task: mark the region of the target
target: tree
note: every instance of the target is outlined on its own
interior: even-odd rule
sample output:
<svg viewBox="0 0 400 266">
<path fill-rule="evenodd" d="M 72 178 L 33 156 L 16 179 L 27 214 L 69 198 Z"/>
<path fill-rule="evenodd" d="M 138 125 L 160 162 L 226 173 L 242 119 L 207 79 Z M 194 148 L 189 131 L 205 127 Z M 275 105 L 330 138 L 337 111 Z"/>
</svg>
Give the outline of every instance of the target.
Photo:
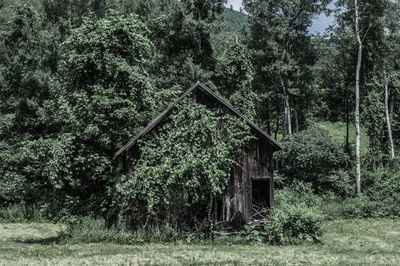
<svg viewBox="0 0 400 266">
<path fill-rule="evenodd" d="M 295 108 L 295 114 L 304 115 L 304 112 L 299 114 L 296 110 L 302 105 L 302 99 L 310 98 L 311 88 L 307 85 L 310 78 L 310 71 L 309 67 L 313 62 L 313 56 L 310 56 L 310 37 L 308 33 L 308 27 L 311 25 L 313 16 L 322 12 L 329 1 L 280 1 L 270 0 L 266 1 L 252 0 L 245 0 L 244 5 L 246 10 L 250 16 L 250 38 L 249 47 L 255 51 L 254 64 L 256 68 L 256 75 L 254 85 L 257 90 L 263 95 L 268 107 L 265 113 L 269 114 L 275 110 L 277 117 L 281 115 L 282 105 L 284 110 L 283 123 L 283 136 L 292 133 L 292 117 L 291 112 Z M 267 116 L 268 124 L 270 123 L 271 118 Z M 277 122 L 276 128 L 280 128 Z M 280 105 L 276 103 L 284 103 Z"/>
<path fill-rule="evenodd" d="M 396 55 L 400 50 L 399 40 L 400 25 L 398 18 L 400 11 L 400 2 L 387 2 L 388 6 L 385 11 L 384 22 L 384 39 L 385 47 L 383 65 L 385 88 L 385 108 L 387 127 L 389 142 L 389 153 L 392 160 L 395 156 L 395 144 L 393 140 L 392 124 L 393 122 L 393 108 L 394 104 L 393 100 L 399 92 L 396 85 L 398 84 L 397 74 L 399 71 L 399 63 Z"/>
<path fill-rule="evenodd" d="M 386 69 L 384 67 L 384 73 L 385 91 L 385 110 L 386 118 L 388 133 L 389 140 L 390 156 L 392 160 L 395 156 L 393 140 L 392 133 L 390 118 L 389 109 L 389 98 L 388 85 L 388 81 L 386 73 Z"/>
<path fill-rule="evenodd" d="M 54 25 L 57 27 L 63 38 L 63 41 L 69 35 L 71 30 L 78 27 L 82 24 L 84 17 L 91 13 L 95 14 L 96 18 L 101 18 L 105 16 L 107 9 L 114 7 L 116 1 L 100 0 L 43 0 L 39 1 L 43 10 L 45 20 L 50 24 Z"/>
<path fill-rule="evenodd" d="M 355 107 L 355 116 L 356 138 L 356 182 L 357 194 L 361 194 L 361 171 L 360 150 L 360 112 L 359 108 L 360 104 L 360 90 L 359 86 L 360 78 L 360 72 L 362 56 L 362 41 L 360 32 L 359 19 L 360 21 L 359 12 L 359 8 L 358 1 L 354 0 L 355 12 L 355 30 L 357 39 L 358 47 L 358 52 L 356 72 L 355 99 L 356 102 Z"/>
<path fill-rule="evenodd" d="M 39 124 L 37 120 L 39 110 L 43 103 L 43 101 L 47 99 L 49 91 L 49 81 L 51 73 L 54 67 L 50 59 L 54 52 L 55 48 L 51 44 L 53 33 L 43 28 L 43 23 L 37 11 L 31 6 L 26 4 L 22 5 L 18 4 L 9 24 L 9 30 L 2 33 L 2 44 L 0 52 L 0 57 L 2 60 L 2 68 L 0 79 L 3 81 L 0 86 L 0 98 L 1 96 L 0 112 L 4 114 L 11 113 L 16 116 L 13 131 L 18 134 L 25 134 L 34 135 L 40 132 L 43 125 Z"/>
<path fill-rule="evenodd" d="M 131 15 L 124 17 L 112 10 L 103 18 L 97 19 L 93 16 L 84 18 L 81 26 L 71 31 L 71 34 L 61 46 L 61 56 L 59 67 L 60 82 L 53 87 L 52 98 L 47 104 L 48 108 L 44 117 L 51 126 L 59 129 L 57 136 L 68 136 L 68 146 L 70 151 L 67 159 L 68 165 L 68 177 L 55 174 L 54 179 L 58 180 L 58 191 L 71 199 L 71 212 L 108 211 L 111 198 L 110 192 L 112 188 L 117 166 L 113 161 L 113 154 L 121 145 L 142 127 L 150 118 L 153 105 L 153 87 L 147 74 L 145 61 L 150 56 L 153 46 L 147 37 L 149 33 L 145 25 L 138 20 L 137 16 Z"/>
<path fill-rule="evenodd" d="M 314 37 L 313 41 L 316 52 L 317 61 L 313 67 L 313 83 L 316 89 L 321 108 L 314 108 L 313 114 L 315 118 L 335 122 L 342 121 L 346 123 L 346 133 L 344 143 L 344 149 L 349 155 L 351 154 L 349 134 L 350 124 L 353 122 L 352 115 L 354 107 L 354 100 L 351 96 L 354 89 L 354 50 L 356 43 L 353 32 L 351 29 L 342 25 L 336 25 L 329 28 L 324 37 Z"/>
<path fill-rule="evenodd" d="M 336 14 L 340 27 L 349 27 L 353 29 L 355 38 L 357 42 L 357 49 L 355 73 L 355 117 L 356 139 L 356 185 L 357 193 L 361 194 L 361 167 L 360 144 L 360 98 L 362 98 L 362 94 L 367 94 L 367 90 L 361 90 L 362 86 L 372 78 L 376 69 L 376 65 L 372 62 L 378 61 L 382 54 L 380 47 L 382 46 L 382 18 L 386 3 L 386 0 L 375 1 L 373 2 L 341 0 L 337 2 L 337 7 L 345 7 L 343 12 Z M 363 54 L 369 55 L 363 58 Z"/>
<path fill-rule="evenodd" d="M 0 169 L 0 187 L 4 188 L 1 197 L 13 202 L 33 202 L 45 193 L 39 192 L 42 187 L 38 185 L 35 175 L 30 175 L 30 169 L 36 168 L 36 172 L 43 170 L 42 165 L 36 164 L 33 160 L 28 167 L 24 161 L 28 154 L 39 157 L 39 151 L 34 149 L 30 150 L 26 147 L 31 147 L 47 134 L 49 129 L 46 123 L 41 119 L 46 101 L 50 99 L 51 81 L 56 67 L 53 59 L 56 53 L 58 36 L 51 28 L 47 28 L 34 6 L 27 4 L 17 4 L 13 7 L 14 11 L 4 31 L 1 32 L 0 61 L 0 118 L 1 122 L 0 133 L 1 160 Z"/>
<path fill-rule="evenodd" d="M 188 87 L 198 80 L 202 80 L 203 83 L 207 83 L 211 76 L 211 72 L 214 68 L 215 64 L 211 42 L 211 34 L 219 25 L 221 21 L 225 0 L 212 1 L 210 0 L 187 0 L 183 1 L 171 0 L 165 0 L 163 1 L 157 1 L 152 10 L 149 10 L 143 18 L 149 18 L 144 21 L 148 26 L 151 32 L 151 39 L 155 45 L 156 49 L 152 64 L 154 67 L 151 71 L 151 75 L 155 77 L 158 87 L 170 89 L 175 86 Z"/>
<path fill-rule="evenodd" d="M 251 55 L 247 48 L 236 39 L 236 41 L 232 40 L 227 41 L 225 50 L 221 57 L 217 61 L 216 67 L 215 82 L 221 93 L 232 105 L 248 117 L 251 118 L 255 118 L 255 107 L 257 103 L 257 95 L 252 90 L 251 83 L 253 79 L 253 67 L 251 61 Z"/>
</svg>

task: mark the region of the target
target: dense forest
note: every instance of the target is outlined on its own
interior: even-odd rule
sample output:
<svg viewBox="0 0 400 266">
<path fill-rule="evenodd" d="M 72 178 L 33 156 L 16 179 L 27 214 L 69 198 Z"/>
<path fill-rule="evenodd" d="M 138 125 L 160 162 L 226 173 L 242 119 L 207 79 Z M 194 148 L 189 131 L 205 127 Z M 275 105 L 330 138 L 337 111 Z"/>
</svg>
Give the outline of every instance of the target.
<svg viewBox="0 0 400 266">
<path fill-rule="evenodd" d="M 27 217 L 34 211 L 51 220 L 69 220 L 84 216 L 100 216 L 111 222 L 122 210 L 131 209 L 140 213 L 147 224 L 179 221 L 181 227 L 186 221 L 173 216 L 156 219 L 160 212 L 170 213 L 178 208 L 187 211 L 201 203 L 206 204 L 224 190 L 229 172 L 227 165 L 234 164 L 237 148 L 249 139 L 246 125 L 232 123 L 229 141 L 203 150 L 211 135 L 206 132 L 218 125 L 218 111 L 208 113 L 197 105 L 183 104 L 184 113 L 175 114 L 175 124 L 161 128 L 157 143 L 142 140 L 148 154 L 133 180 L 124 183 L 121 160 L 113 158 L 116 151 L 187 89 L 197 81 L 203 82 L 284 145 L 285 149 L 276 154 L 277 217 L 289 217 L 279 212 L 279 204 L 291 204 L 303 196 L 308 198 L 298 205 L 303 215 L 314 215 L 304 211 L 317 201 L 326 207 L 341 203 L 334 214 L 349 217 L 399 217 L 400 165 L 398 158 L 400 143 L 400 5 L 399 1 L 381 0 L 371 1 L 337 0 L 334 9 L 329 9 L 330 0 L 244 0 L 242 13 L 225 7 L 226 0 L 99 0 L 40 0 L 22 1 L 0 0 L 0 204 L 3 209 L 9 206 L 24 206 Z M 322 34 L 312 35 L 309 31 L 313 19 L 321 13 L 333 14 L 336 22 Z M 178 139 L 186 140 L 179 146 L 171 147 Z M 186 116 L 196 119 L 196 123 L 187 123 Z M 283 242 L 273 236 L 270 241 Z"/>
</svg>

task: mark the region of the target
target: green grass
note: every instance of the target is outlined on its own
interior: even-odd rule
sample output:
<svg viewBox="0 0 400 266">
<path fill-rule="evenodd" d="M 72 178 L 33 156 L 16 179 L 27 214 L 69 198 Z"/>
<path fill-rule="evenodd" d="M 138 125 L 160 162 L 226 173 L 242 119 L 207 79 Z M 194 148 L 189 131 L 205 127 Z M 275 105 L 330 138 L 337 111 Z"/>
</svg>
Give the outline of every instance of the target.
<svg viewBox="0 0 400 266">
<path fill-rule="evenodd" d="M 346 123 L 342 122 L 334 122 L 324 121 L 322 122 L 313 122 L 313 125 L 324 130 L 328 131 L 333 140 L 344 147 L 346 135 Z M 369 138 L 365 129 L 361 127 L 360 142 L 360 152 L 362 156 L 368 155 L 369 143 Z M 355 152 L 355 129 L 354 124 L 350 124 L 349 129 L 349 141 L 352 152 Z M 278 132 L 277 139 L 278 141 L 282 141 L 282 134 Z"/>
<path fill-rule="evenodd" d="M 381 265 L 400 265 L 400 220 L 371 219 L 369 220 L 337 220 L 326 223 L 322 244 L 310 244 L 282 247 L 266 245 L 227 245 L 205 244 L 201 245 L 173 244 L 120 245 L 103 243 L 89 244 L 57 244 L 57 238 L 66 227 L 62 225 L 44 224 L 0 224 L 0 265 L 33 265 L 106 264 L 110 265 L 145 264 L 199 264 L 250 265 L 271 264 L 275 265 L 298 264 L 323 264 L 350 265 L 354 264 Z"/>
<path fill-rule="evenodd" d="M 337 143 L 342 144 L 344 145 L 345 141 L 346 133 L 346 123 L 342 122 L 337 122 L 333 123 L 324 121 L 326 122 L 319 122 L 314 125 L 318 127 L 328 131 L 332 137 Z M 362 156 L 366 155 L 368 154 L 369 144 L 369 138 L 367 134 L 365 129 L 361 128 L 360 141 L 360 152 Z M 355 128 L 353 124 L 350 124 L 349 131 L 349 142 L 351 147 L 355 147 Z"/>
</svg>

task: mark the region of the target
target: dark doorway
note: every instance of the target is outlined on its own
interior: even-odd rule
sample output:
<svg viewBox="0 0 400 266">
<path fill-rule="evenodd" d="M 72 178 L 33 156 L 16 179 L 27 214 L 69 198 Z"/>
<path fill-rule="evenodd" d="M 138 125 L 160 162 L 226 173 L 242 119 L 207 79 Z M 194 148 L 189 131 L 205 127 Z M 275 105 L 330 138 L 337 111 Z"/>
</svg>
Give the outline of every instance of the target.
<svg viewBox="0 0 400 266">
<path fill-rule="evenodd" d="M 255 219 L 265 219 L 268 215 L 270 212 L 271 205 L 270 194 L 270 180 L 268 179 L 253 179 L 252 182 L 252 197 L 253 213 L 252 218 Z"/>
</svg>

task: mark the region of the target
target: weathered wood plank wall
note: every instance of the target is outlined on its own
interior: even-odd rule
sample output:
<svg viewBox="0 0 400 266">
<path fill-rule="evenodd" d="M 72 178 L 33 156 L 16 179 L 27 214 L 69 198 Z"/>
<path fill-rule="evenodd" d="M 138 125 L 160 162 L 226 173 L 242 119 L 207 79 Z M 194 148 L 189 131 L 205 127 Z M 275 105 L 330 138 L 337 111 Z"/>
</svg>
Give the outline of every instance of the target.
<svg viewBox="0 0 400 266">
<path fill-rule="evenodd" d="M 273 171 L 272 148 L 262 139 L 258 138 L 250 141 L 242 150 L 241 156 L 238 162 L 240 166 L 236 166 L 232 169 L 231 180 L 225 192 L 220 198 L 221 203 L 217 204 L 221 209 L 217 211 L 217 222 L 225 221 L 234 227 L 239 227 L 251 220 L 253 212 L 253 189 L 257 189 L 252 187 L 253 183 L 256 185 L 263 184 L 264 187 L 256 188 L 265 193 L 264 198 L 268 208 L 272 207 L 274 203 L 273 190 Z M 252 182 L 256 180 L 259 182 Z"/>
</svg>

